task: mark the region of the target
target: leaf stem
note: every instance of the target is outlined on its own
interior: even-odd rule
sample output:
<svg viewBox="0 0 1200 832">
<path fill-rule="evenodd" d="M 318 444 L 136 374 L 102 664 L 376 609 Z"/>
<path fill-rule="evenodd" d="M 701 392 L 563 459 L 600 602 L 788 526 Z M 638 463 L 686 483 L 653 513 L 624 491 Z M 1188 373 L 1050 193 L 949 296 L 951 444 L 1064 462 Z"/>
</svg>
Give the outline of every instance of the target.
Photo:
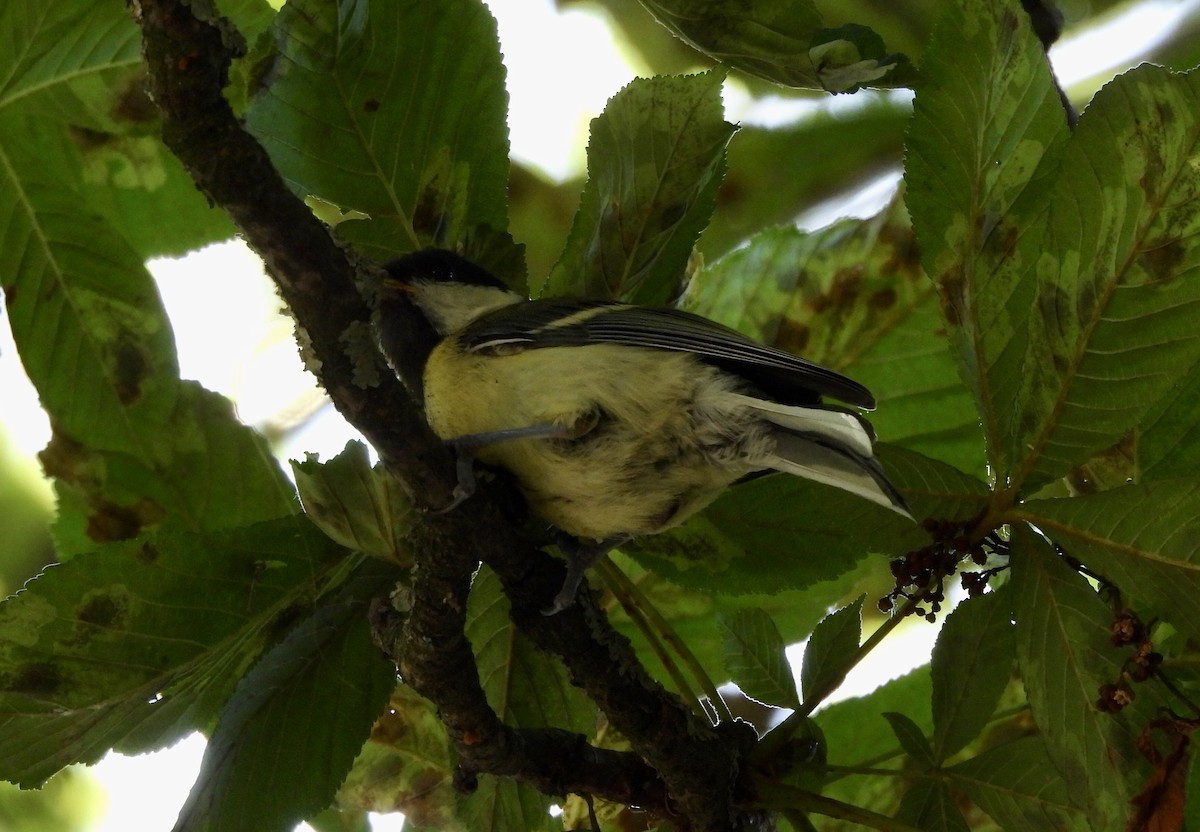
<svg viewBox="0 0 1200 832">
<path fill-rule="evenodd" d="M 689 701 L 698 713 L 712 720 L 713 716 L 704 707 L 692 684 L 685 678 L 678 664 L 667 647 L 683 662 L 704 695 L 709 698 L 717 720 L 732 722 L 733 716 L 711 680 L 699 662 L 649 600 L 610 558 L 604 558 L 595 566 L 625 612 L 642 633 L 671 678 L 681 696 Z"/>
<path fill-rule="evenodd" d="M 923 832 L 918 829 L 893 818 L 792 786 L 783 785 L 765 778 L 755 777 L 753 786 L 764 807 L 779 810 L 794 809 L 844 820 L 884 832 Z"/>
</svg>

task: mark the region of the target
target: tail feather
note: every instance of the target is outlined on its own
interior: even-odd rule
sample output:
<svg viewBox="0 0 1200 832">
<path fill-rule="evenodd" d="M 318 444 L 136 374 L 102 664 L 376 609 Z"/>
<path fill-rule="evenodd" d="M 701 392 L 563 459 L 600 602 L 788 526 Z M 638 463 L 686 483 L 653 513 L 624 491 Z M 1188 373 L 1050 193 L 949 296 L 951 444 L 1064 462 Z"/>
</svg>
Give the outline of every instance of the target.
<svg viewBox="0 0 1200 832">
<path fill-rule="evenodd" d="M 912 519 L 912 515 L 905 500 L 888 479 L 876 458 L 858 455 L 843 446 L 839 447 L 829 442 L 827 438 L 818 434 L 797 434 L 781 431 L 776 434 L 776 452 L 770 466 L 777 470 L 823 483 L 857 495 Z"/>
<path fill-rule="evenodd" d="M 819 482 L 857 495 L 912 519 L 912 515 L 903 497 L 889 480 L 873 452 L 873 434 L 868 423 L 856 414 L 831 408 L 816 408 L 792 406 L 746 397 L 743 404 L 758 412 L 763 419 L 777 426 L 773 453 L 763 461 L 766 467 Z"/>
</svg>

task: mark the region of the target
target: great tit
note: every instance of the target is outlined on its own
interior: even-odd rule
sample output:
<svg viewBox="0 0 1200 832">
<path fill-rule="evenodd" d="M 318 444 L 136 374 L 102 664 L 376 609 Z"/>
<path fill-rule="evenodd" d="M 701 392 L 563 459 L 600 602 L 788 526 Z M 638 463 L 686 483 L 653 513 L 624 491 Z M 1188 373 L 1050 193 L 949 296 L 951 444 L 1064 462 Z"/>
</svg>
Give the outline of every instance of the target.
<svg viewBox="0 0 1200 832">
<path fill-rule="evenodd" d="M 733 483 L 763 473 L 781 471 L 845 490 L 911 518 L 908 507 L 873 455 L 873 430 L 858 412 L 822 403 L 823 395 L 861 409 L 873 409 L 876 400 L 865 387 L 840 374 L 789 353 L 759 344 L 734 330 L 680 309 L 643 307 L 613 301 L 558 298 L 531 300 L 513 291 L 481 267 L 453 253 L 430 248 L 385 264 L 384 292 L 402 292 L 418 307 L 440 338 L 424 364 L 423 393 L 426 416 L 434 433 L 460 450 L 455 506 L 474 491 L 472 458 L 510 471 L 532 510 L 574 541 L 560 546 L 569 556 L 568 578 L 549 613 L 569 606 L 585 570 L 609 549 L 630 538 L 671 529 L 708 505 Z"/>
</svg>

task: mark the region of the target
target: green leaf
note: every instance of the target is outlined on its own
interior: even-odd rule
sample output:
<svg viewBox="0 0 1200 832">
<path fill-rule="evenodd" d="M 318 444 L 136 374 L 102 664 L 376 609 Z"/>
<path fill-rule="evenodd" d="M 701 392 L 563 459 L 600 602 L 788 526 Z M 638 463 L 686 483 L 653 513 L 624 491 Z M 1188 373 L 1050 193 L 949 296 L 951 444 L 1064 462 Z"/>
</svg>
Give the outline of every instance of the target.
<svg viewBox="0 0 1200 832">
<path fill-rule="evenodd" d="M 395 667 L 380 654 L 370 635 L 365 607 L 372 597 L 387 592 L 396 570 L 369 560 L 272 649 L 244 676 L 224 709 L 206 748 L 201 771 L 174 828 L 178 832 L 239 828 L 286 829 L 329 805 L 396 684 Z"/>
<path fill-rule="evenodd" d="M 85 181 L 83 191 L 88 201 L 133 248 L 142 260 L 163 256 L 180 256 L 210 243 L 234 237 L 235 229 L 225 212 L 209 204 L 180 162 L 157 139 L 141 138 L 137 149 L 145 154 L 140 160 L 141 170 L 134 170 L 123 151 L 129 140 L 119 137 L 100 137 L 99 143 L 79 147 L 83 157 Z"/>
<path fill-rule="evenodd" d="M 1012 675 L 1014 648 L 1011 620 L 1011 599 L 1008 592 L 992 592 L 982 596 L 965 600 L 946 618 L 932 653 L 931 672 L 933 683 L 932 709 L 935 727 L 933 742 L 936 760 L 938 764 L 964 748 L 981 733 L 989 721 Z"/>
<path fill-rule="evenodd" d="M 553 726 L 583 732 L 594 725 L 594 706 L 568 680 L 563 666 L 535 648 L 517 629 L 509 617 L 509 604 L 496 574 L 486 567 L 481 567 L 474 580 L 468 606 L 467 635 L 474 646 L 481 682 L 491 705 L 506 724 L 520 728 Z"/>
<path fill-rule="evenodd" d="M 5 262 L 19 265 L 0 274 L 5 294 L 8 317 L 22 362 L 58 432 L 103 449 L 128 453 L 147 459 L 165 455 L 156 445 L 176 401 L 178 372 L 171 330 L 154 284 L 137 254 L 100 219 L 79 212 L 77 167 L 64 138 L 41 121 L 2 118 L 0 122 L 0 217 L 4 217 L 0 254 Z"/>
<path fill-rule="evenodd" d="M 504 78 L 494 22 L 481 2 L 456 0 L 432 4 L 409 0 L 351 0 L 337 5 L 317 0 L 288 3 L 277 17 L 273 30 L 281 46 L 269 85 L 252 103 L 246 115 L 247 125 L 265 146 L 277 168 L 297 193 L 368 214 L 372 220 L 343 223 L 338 232 L 378 261 L 434 243 L 453 248 L 478 224 L 501 230 L 507 226 L 505 195 L 508 155 Z"/>
<path fill-rule="evenodd" d="M 800 706 L 795 684 L 785 651 L 786 645 L 777 627 L 768 614 L 758 609 L 746 608 L 718 618 L 724 634 L 725 667 L 735 684 L 748 696 L 762 703 L 791 708 Z"/>
<path fill-rule="evenodd" d="M 1142 480 L 1162 479 L 1192 475 L 1200 468 L 1200 366 L 1199 362 L 1169 391 L 1163 395 L 1143 419 L 1137 435 L 1138 478 Z"/>
<path fill-rule="evenodd" d="M 566 246 L 544 287 L 534 287 L 534 295 L 579 295 L 598 298 L 622 298 L 636 303 L 661 304 L 678 294 L 693 247 L 713 210 L 716 191 L 724 171 L 725 148 L 736 127 L 724 121 L 720 93 L 724 76 L 716 71 L 695 75 L 636 79 L 611 98 L 602 114 L 592 122 L 588 150 L 588 177 Z"/>
<path fill-rule="evenodd" d="M 682 301 L 685 308 L 739 330 L 760 341 L 793 352 L 840 371 L 852 373 L 861 355 L 870 351 L 875 341 L 911 313 L 912 308 L 935 294 L 915 259 L 915 244 L 903 204 L 899 200 L 870 219 L 844 219 L 818 231 L 805 232 L 791 226 L 772 228 L 751 237 L 746 244 L 695 274 Z"/>
<path fill-rule="evenodd" d="M 209 205 L 180 165 L 157 138 L 157 110 L 144 91 L 139 33 L 128 13 L 118 3 L 66 0 L 51 4 L 8 3 L 0 12 L 0 118 L 7 123 L 0 131 L 2 151 L 18 157 L 26 147 L 38 158 L 37 168 L 17 167 L 17 178 L 29 180 L 22 189 L 38 194 L 37 180 L 63 183 L 70 191 L 73 222 L 97 213 L 135 249 L 140 260 L 165 254 L 176 254 L 233 235 L 233 227 L 223 212 Z M 36 130 L 20 118 L 31 113 L 41 118 Z M 44 216 L 48 207 L 34 203 L 28 207 Z M 72 152 L 62 155 L 54 147 L 69 144 Z"/>
<path fill-rule="evenodd" d="M 1193 477 L 1144 483 L 1075 498 L 1032 501 L 1021 506 L 1022 517 L 1043 531 L 1073 557 L 1080 560 L 1132 598 L 1149 604 L 1152 609 L 1192 638 L 1200 638 L 1200 483 Z"/>
<path fill-rule="evenodd" d="M 245 670 L 313 604 L 323 587 L 337 586 L 354 562 L 303 517 L 290 517 L 206 536 L 162 532 L 142 540 L 112 544 L 53 567 L 0 607 L 0 778 L 34 786 L 70 762 L 95 762 L 109 747 L 135 753 L 164 745 L 193 730 L 207 728 Z"/>
<path fill-rule="evenodd" d="M 784 589 L 806 588 L 848 572 L 866 552 L 899 555 L 929 544 L 929 535 L 921 527 L 889 510 L 839 490 L 779 474 L 735 486 L 705 510 L 677 528 L 651 537 L 640 538 L 622 547 L 644 565 L 685 586 L 720 592 L 778 592 Z M 987 503 L 988 491 L 982 482 L 945 464 L 881 443 L 875 449 L 890 477 L 909 502 L 915 516 L 965 520 L 978 515 Z"/>
<path fill-rule="evenodd" d="M 1048 175 L 1067 135 L 1065 117 L 1041 46 L 1030 30 L 1025 13 L 1014 3 L 969 2 L 948 4 L 921 63 L 922 77 L 907 141 L 906 174 L 907 198 L 925 269 L 938 286 L 959 372 L 976 403 L 993 474 L 1004 484 L 1015 464 L 1006 416 L 1019 390 L 1034 289 L 1027 252 L 1016 244 L 1044 206 Z"/>
<path fill-rule="evenodd" d="M 945 783 L 930 779 L 921 779 L 911 785 L 903 796 L 896 819 L 907 823 L 924 832 L 969 832 L 970 828 Z"/>
<path fill-rule="evenodd" d="M 317 832 L 373 832 L 370 820 L 366 812 L 348 812 L 332 808 L 327 808 L 318 814 L 306 818 L 305 822 Z"/>
<path fill-rule="evenodd" d="M 99 217 L 80 209 L 78 161 L 61 132 L 42 120 L 0 118 L 0 211 L 6 232 L 0 239 L 0 259 L 20 265 L 1 274 L 10 326 L 23 364 L 52 422 L 55 437 L 41 458 L 48 474 L 58 479 L 60 557 L 93 548 L 97 543 L 130 537 L 166 519 L 192 531 L 226 528 L 296 511 L 291 488 L 261 438 L 237 421 L 227 400 L 179 380 L 172 333 L 154 283 L 138 255 Z"/>
<path fill-rule="evenodd" d="M 826 616 L 812 632 L 804 651 L 801 670 L 801 688 L 804 702 L 809 707 L 825 698 L 841 681 L 849 668 L 849 664 L 860 645 L 862 626 L 862 596 L 853 603 Z"/>
<path fill-rule="evenodd" d="M 932 722 L 929 711 L 931 690 L 929 668 L 925 666 L 884 684 L 868 695 L 833 704 L 817 712 L 814 717 L 825 736 L 830 765 L 855 766 L 896 748 L 895 733 L 881 714 L 888 712 L 903 712 L 917 727 L 921 734 L 932 731 Z"/>
<path fill-rule="evenodd" d="M 1106 714 L 1096 707 L 1100 685 L 1117 681 L 1125 655 L 1109 643 L 1109 624 L 1113 616 L 1084 578 L 1066 566 L 1046 542 L 1021 523 L 1013 528 L 1011 563 L 1017 657 L 1032 712 L 1044 738 L 1047 753 L 1065 780 L 1071 804 L 1086 811 L 1093 830 L 1123 829 L 1135 783 L 1144 782 L 1150 771 L 1134 746 L 1134 732 L 1126 713 Z M 1143 686 L 1138 692 L 1141 700 L 1152 692 Z"/>
<path fill-rule="evenodd" d="M 1051 761 L 1040 737 L 1026 737 L 991 749 L 943 771 L 948 783 L 963 792 L 1004 829 L 1050 832 L 1064 828 L 1070 820 L 1080 822 L 1082 813 L 1068 801 L 1066 785 Z"/>
<path fill-rule="evenodd" d="M 716 60 L 755 76 L 787 86 L 802 87 L 818 86 L 807 52 L 814 35 L 821 25 L 821 17 L 810 0 L 772 0 L 750 4 L 720 0 L 642 0 L 643 4 L 657 20 L 685 42 Z"/>
<path fill-rule="evenodd" d="M 232 528 L 297 512 L 295 494 L 262 436 L 238 421 L 230 401 L 191 382 L 178 383 L 176 407 L 163 424 L 146 426 L 142 438 L 159 446 L 138 452 L 96 451 L 58 432 L 40 456 L 46 472 L 54 477 L 60 507 L 54 533 L 60 558 L 95 548 L 98 543 L 131 538 L 161 522 L 166 527 L 201 533 Z"/>
<path fill-rule="evenodd" d="M 933 284 L 927 280 L 916 258 L 914 237 L 900 198 L 885 210 L 867 220 L 842 220 L 818 232 L 805 233 L 791 227 L 771 229 L 752 237 L 745 246 L 701 270 L 690 283 L 683 302 L 687 308 L 740 330 L 753 337 L 848 374 L 867 385 L 880 402 L 870 419 L 882 439 L 925 453 L 967 471 L 984 472 L 985 465 L 975 409 L 953 366 Z"/>
<path fill-rule="evenodd" d="M 881 686 L 866 696 L 836 703 L 817 712 L 814 718 L 825 735 L 828 763 L 837 766 L 873 766 L 892 767 L 900 765 L 901 759 L 896 755 L 897 741 L 892 726 L 880 715 L 887 712 L 903 712 L 914 722 L 921 733 L 927 735 L 932 729 L 929 707 L 931 691 L 927 665 Z M 899 790 L 892 778 L 843 776 L 826 785 L 822 791 L 825 796 L 891 816 L 898 808 Z"/>
<path fill-rule="evenodd" d="M 6 3 L 0 11 L 0 117 L 16 111 L 44 114 L 78 126 L 102 130 L 118 112 L 121 92 L 140 93 L 140 86 L 123 87 L 142 66 L 139 34 L 128 13 L 118 3 L 97 3 L 90 0 L 65 0 L 50 4 Z"/>
<path fill-rule="evenodd" d="M 549 808 L 549 799 L 531 787 L 510 778 L 490 777 L 484 779 L 475 793 L 463 800 L 465 806 L 460 812 L 467 828 L 474 832 L 509 832 L 513 830 L 529 830 L 533 832 L 545 829 L 553 829 Z"/>
<path fill-rule="evenodd" d="M 276 9 L 266 0 L 216 0 L 215 5 L 220 13 L 236 26 L 238 30 L 248 42 L 252 42 L 268 29 L 276 14 Z"/>
<path fill-rule="evenodd" d="M 1098 93 L 1082 116 L 1066 152 L 1055 189 L 1049 194 L 1044 239 L 1032 235 L 1021 241 L 1021 260 L 1037 271 L 1037 296 L 1031 312 L 1040 325 L 1031 329 L 1011 433 L 1014 458 L 1020 462 L 1016 477 L 1028 494 L 1115 442 L 1188 372 L 1200 357 L 1200 334 L 1195 325 L 1200 306 L 1200 217 L 1194 207 L 1200 188 L 1200 73 L 1180 75 L 1146 64 L 1114 80 Z"/>
<path fill-rule="evenodd" d="M 466 633 L 474 646 L 480 679 L 491 706 L 505 724 L 519 728 L 552 726 L 587 733 L 595 724 L 595 708 L 568 680 L 563 666 L 535 648 L 517 629 L 509 617 L 509 604 L 496 574 L 484 565 L 475 576 L 469 601 Z M 484 778 L 475 792 L 462 800 L 458 815 L 470 830 L 540 829 L 547 824 L 550 801 L 548 797 L 521 783 L 506 778 Z"/>
<path fill-rule="evenodd" d="M 885 712 L 881 715 L 888 721 L 902 749 L 916 762 L 924 767 L 933 767 L 936 763 L 933 750 L 923 731 L 913 720 L 899 712 Z"/>
<path fill-rule="evenodd" d="M 484 565 L 475 576 L 468 605 L 467 634 L 475 648 L 480 679 L 490 704 L 504 723 L 517 728 L 555 727 L 582 732 L 590 731 L 594 724 L 594 707 L 569 681 L 562 665 L 535 648 L 517 629 L 509 617 L 509 604 L 496 574 Z M 458 814 L 471 830 L 539 829 L 546 825 L 550 801 L 548 797 L 523 784 L 508 779 L 485 778 L 476 792 L 464 799 Z"/>
<path fill-rule="evenodd" d="M 402 540 L 409 530 L 412 507 L 399 483 L 382 465 L 370 467 L 366 444 L 350 440 L 342 452 L 325 463 L 319 463 L 315 454 L 309 454 L 305 461 L 292 461 L 292 470 L 306 514 L 332 539 L 348 548 L 405 565 L 412 559 Z"/>
</svg>

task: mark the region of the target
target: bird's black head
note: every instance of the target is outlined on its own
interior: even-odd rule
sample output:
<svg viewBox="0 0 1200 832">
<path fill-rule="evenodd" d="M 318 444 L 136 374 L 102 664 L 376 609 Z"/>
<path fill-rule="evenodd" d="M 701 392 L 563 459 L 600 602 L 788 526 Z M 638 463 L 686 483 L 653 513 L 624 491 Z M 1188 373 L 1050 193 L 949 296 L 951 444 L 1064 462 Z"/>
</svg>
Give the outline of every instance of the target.
<svg viewBox="0 0 1200 832">
<path fill-rule="evenodd" d="M 503 283 L 484 268 L 453 252 L 440 249 L 430 248 L 408 254 L 385 263 L 383 267 L 391 280 L 403 285 L 410 285 L 416 281 L 451 282 L 475 286 L 507 290 Z"/>
</svg>

